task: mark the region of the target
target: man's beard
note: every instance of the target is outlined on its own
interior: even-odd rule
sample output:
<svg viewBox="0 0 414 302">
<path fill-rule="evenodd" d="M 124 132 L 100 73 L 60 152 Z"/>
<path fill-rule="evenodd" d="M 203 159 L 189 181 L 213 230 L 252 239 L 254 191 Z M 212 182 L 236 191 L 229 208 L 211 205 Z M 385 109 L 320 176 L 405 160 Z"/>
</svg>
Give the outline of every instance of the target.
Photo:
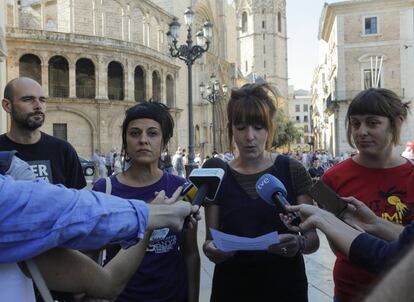
<svg viewBox="0 0 414 302">
<path fill-rule="evenodd" d="M 12 105 L 11 112 L 12 118 L 14 122 L 20 126 L 21 128 L 29 130 L 34 130 L 42 126 L 44 122 L 45 118 L 44 113 L 40 112 L 26 113 L 28 114 L 20 113 L 16 111 Z M 35 116 L 41 116 L 39 117 L 34 118 L 36 117 Z"/>
</svg>

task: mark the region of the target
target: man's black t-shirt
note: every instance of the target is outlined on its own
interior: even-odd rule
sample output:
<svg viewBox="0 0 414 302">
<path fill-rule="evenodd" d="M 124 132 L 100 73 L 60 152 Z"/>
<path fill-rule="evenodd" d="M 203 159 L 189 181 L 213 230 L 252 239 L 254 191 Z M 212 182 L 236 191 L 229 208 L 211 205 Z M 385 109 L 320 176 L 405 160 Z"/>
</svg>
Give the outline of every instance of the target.
<svg viewBox="0 0 414 302">
<path fill-rule="evenodd" d="M 6 134 L 0 135 L 0 151 L 18 150 L 21 159 L 25 160 L 30 166 L 37 178 L 56 184 L 62 184 L 69 188 L 81 189 L 85 187 L 86 183 L 77 153 L 71 145 L 67 142 L 49 135 L 42 132 L 41 138 L 37 143 L 29 145 L 16 143 L 9 139 Z"/>
</svg>

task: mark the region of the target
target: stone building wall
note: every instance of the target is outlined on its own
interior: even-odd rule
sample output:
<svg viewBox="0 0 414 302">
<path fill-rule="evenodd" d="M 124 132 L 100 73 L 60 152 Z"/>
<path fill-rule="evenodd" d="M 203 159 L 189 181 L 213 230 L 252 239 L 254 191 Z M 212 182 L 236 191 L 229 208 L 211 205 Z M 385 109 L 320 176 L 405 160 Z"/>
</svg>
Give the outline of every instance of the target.
<svg viewBox="0 0 414 302">
<path fill-rule="evenodd" d="M 69 88 L 70 94 L 68 98 L 59 98 L 49 97 L 46 121 L 44 128 L 46 132 L 52 132 L 53 123 L 67 123 L 68 139 L 83 156 L 89 157 L 93 150 L 97 148 L 103 152 L 120 145 L 119 136 L 119 126 L 122 121 L 125 110 L 135 104 L 134 97 L 134 72 L 136 65 L 144 68 L 146 79 L 146 100 L 152 96 L 152 73 L 156 70 L 161 76 L 162 100 L 165 100 L 167 74 L 176 80 L 179 68 L 166 55 L 159 53 L 154 53 L 150 49 L 136 45 L 126 45 L 117 40 L 92 38 L 87 36 L 31 30 L 13 29 L 8 30 L 7 40 L 10 50 L 8 58 L 8 79 L 10 80 L 19 76 L 19 61 L 22 56 L 29 53 L 35 55 L 41 60 L 42 78 L 42 85 L 46 95 L 49 90 L 48 66 L 50 58 L 60 55 L 67 59 L 69 66 Z M 82 58 L 89 58 L 95 66 L 96 92 L 96 99 L 76 99 L 76 79 L 75 66 L 77 61 Z M 107 65 L 112 61 L 120 62 L 124 68 L 125 100 L 108 100 Z M 173 115 L 176 121 L 180 116 L 181 109 L 173 108 Z M 171 144 L 175 148 L 178 144 L 176 134 Z"/>
<path fill-rule="evenodd" d="M 41 62 L 41 83 L 47 95 L 53 82 L 49 77 L 50 58 L 61 55 L 68 64 L 68 96 L 64 98 L 49 97 L 49 109 L 44 129 L 50 132 L 58 120 L 67 123 L 68 138 L 83 156 L 89 156 L 93 149 L 97 148 L 104 152 L 119 144 L 119 136 L 115 134 L 115 127 L 123 117 L 126 108 L 133 105 L 135 92 L 134 73 L 136 67 L 141 66 L 144 71 L 146 92 L 145 99 L 152 97 L 153 83 L 152 79 L 153 73 L 160 77 L 160 100 L 165 103 L 167 94 L 167 77 L 173 80 L 173 87 L 168 90 L 173 92 L 172 111 L 176 124 L 175 133 L 169 149 L 174 150 L 179 146 L 188 148 L 188 119 L 187 66 L 181 61 L 170 57 L 167 44 L 166 33 L 174 14 L 178 15 L 181 26 L 180 44 L 185 42 L 186 34 L 182 14 L 188 4 L 181 1 L 155 1 L 143 0 L 139 1 L 109 0 L 96 1 L 88 0 L 12 0 L 8 0 L 8 29 L 7 40 L 11 50 L 11 55 L 8 60 L 8 80 L 19 76 L 19 60 L 26 54 L 32 54 L 38 57 Z M 230 3 L 223 6 L 224 11 L 220 10 L 220 0 L 194 1 L 194 7 L 199 27 L 205 20 L 211 20 L 215 25 L 213 42 L 207 54 L 195 62 L 193 69 L 194 126 L 198 126 L 198 144 L 195 148 L 204 155 L 211 153 L 211 107 L 202 102 L 199 93 L 199 83 L 214 71 L 221 82 L 233 88 L 235 71 L 234 63 L 227 58 L 235 58 L 237 39 L 233 41 L 234 45 L 227 49 L 226 39 L 222 39 L 226 30 L 217 28 L 218 21 L 228 15 L 235 17 L 233 8 Z M 95 99 L 77 99 L 76 82 L 76 63 L 82 58 L 91 60 L 95 69 Z M 108 64 L 113 61 L 119 63 L 123 68 L 124 100 L 108 100 Z M 220 120 L 217 127 L 222 133 L 223 145 L 227 145 L 226 137 L 224 107 L 225 101 L 215 107 Z M 236 22 L 225 23 L 234 31 L 232 27 Z M 81 137 L 76 134 L 85 132 Z M 232 10 L 229 14 L 226 10 Z"/>
</svg>

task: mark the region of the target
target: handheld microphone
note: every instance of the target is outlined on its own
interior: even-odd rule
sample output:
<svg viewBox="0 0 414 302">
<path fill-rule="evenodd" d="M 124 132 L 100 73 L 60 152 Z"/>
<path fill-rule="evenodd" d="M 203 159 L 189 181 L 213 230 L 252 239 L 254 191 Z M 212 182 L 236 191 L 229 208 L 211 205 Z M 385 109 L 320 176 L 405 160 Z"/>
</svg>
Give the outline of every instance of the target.
<svg viewBox="0 0 414 302">
<path fill-rule="evenodd" d="M 194 198 L 197 193 L 198 190 L 197 189 L 193 184 L 189 182 L 185 182 L 182 186 L 183 190 L 182 188 L 181 194 L 180 194 L 183 200 L 188 202 L 191 203 L 193 202 Z"/>
<path fill-rule="evenodd" d="M 276 207 L 277 211 L 286 214 L 291 215 L 293 219 L 291 223 L 292 225 L 297 226 L 299 225 L 301 221 L 299 216 L 295 213 L 290 213 L 286 211 L 286 206 L 291 204 L 286 199 L 287 194 L 287 190 L 281 181 L 274 176 L 270 174 L 264 174 L 259 179 L 256 184 L 256 190 L 259 196 L 266 202 L 271 205 Z"/>
<path fill-rule="evenodd" d="M 225 162 L 218 158 L 214 158 L 207 160 L 201 168 L 192 170 L 191 174 L 189 176 L 189 181 L 195 185 L 198 190 L 192 202 L 193 206 L 194 205 L 202 206 L 201 205 L 205 198 L 209 200 L 214 200 L 222 181 L 226 167 Z"/>
<path fill-rule="evenodd" d="M 224 162 L 220 159 L 216 158 L 213 158 L 206 161 L 203 165 L 201 169 L 194 169 L 189 176 L 190 182 L 197 188 L 192 192 L 196 194 L 191 197 L 191 201 L 192 205 L 197 205 L 199 209 L 206 198 L 210 200 L 214 200 L 221 184 L 226 166 Z M 190 217 L 186 217 L 184 224 L 184 228 L 186 228 L 189 222 Z M 191 188 L 186 195 L 187 196 L 191 192 Z"/>
</svg>

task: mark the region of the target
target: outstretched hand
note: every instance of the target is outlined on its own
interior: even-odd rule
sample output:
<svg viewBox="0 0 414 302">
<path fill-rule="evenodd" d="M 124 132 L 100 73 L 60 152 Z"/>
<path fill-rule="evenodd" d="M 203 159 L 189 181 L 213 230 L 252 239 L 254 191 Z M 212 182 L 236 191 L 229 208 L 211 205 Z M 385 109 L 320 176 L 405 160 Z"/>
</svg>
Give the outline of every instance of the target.
<svg viewBox="0 0 414 302">
<path fill-rule="evenodd" d="M 184 221 L 187 216 L 189 216 L 188 223 L 188 228 L 193 228 L 201 218 L 198 206 L 193 206 L 189 203 L 179 199 L 182 187 L 179 187 L 170 198 L 166 197 L 165 191 L 156 192 L 156 197 L 150 204 L 150 216 L 148 229 L 153 229 L 165 227 L 169 227 L 175 231 L 180 231 L 183 227 Z M 151 214 L 151 209 L 152 211 L 152 217 Z"/>
<path fill-rule="evenodd" d="M 299 232 L 303 233 L 316 228 L 322 219 L 326 219 L 323 217 L 330 214 L 325 211 L 315 206 L 306 204 L 299 204 L 301 205 L 287 206 L 286 205 L 286 209 L 288 213 L 294 213 L 294 212 L 298 213 L 301 218 L 302 222 L 297 226 L 292 225 L 293 215 L 280 214 L 280 218 L 285 225 L 290 230 L 294 232 Z"/>
<path fill-rule="evenodd" d="M 378 218 L 375 213 L 370 210 L 367 205 L 357 199 L 353 197 L 341 197 L 348 203 L 348 207 L 344 212 L 342 216 L 344 221 L 351 226 L 358 230 L 363 232 L 368 231 L 374 227 Z"/>
</svg>

